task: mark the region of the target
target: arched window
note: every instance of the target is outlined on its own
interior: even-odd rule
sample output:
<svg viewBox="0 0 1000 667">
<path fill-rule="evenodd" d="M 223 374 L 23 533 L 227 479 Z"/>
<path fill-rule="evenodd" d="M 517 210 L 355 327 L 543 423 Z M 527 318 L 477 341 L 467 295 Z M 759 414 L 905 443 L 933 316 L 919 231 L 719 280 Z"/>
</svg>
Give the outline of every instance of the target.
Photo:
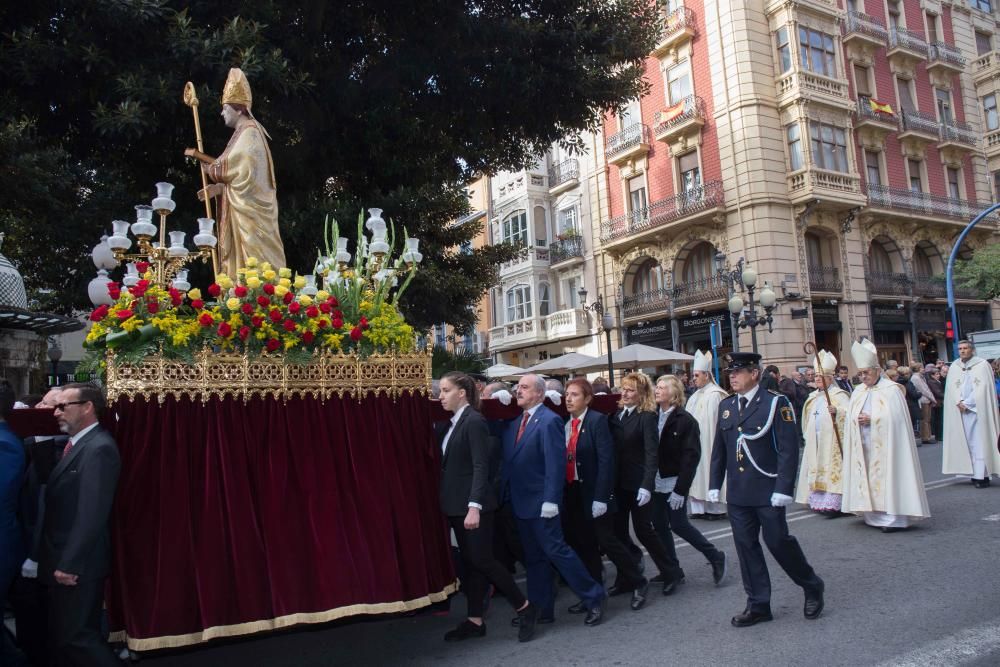
<svg viewBox="0 0 1000 667">
<path fill-rule="evenodd" d="M 539 315 L 544 317 L 550 314 L 550 288 L 548 283 L 540 283 L 538 287 L 539 297 Z"/>
<path fill-rule="evenodd" d="M 528 245 L 528 232 L 526 211 L 520 210 L 513 213 L 504 219 L 502 226 L 502 238 L 504 242 L 515 244 Z"/>
<path fill-rule="evenodd" d="M 933 270 L 931 262 L 923 248 L 918 246 L 914 249 L 913 258 L 913 268 L 915 276 L 924 277 L 929 277 L 933 275 Z"/>
<path fill-rule="evenodd" d="M 648 259 L 639 266 L 633 278 L 632 293 L 634 295 L 649 293 L 660 289 L 664 287 L 663 273 L 661 268 L 655 260 Z"/>
<path fill-rule="evenodd" d="M 714 275 L 714 260 L 716 251 L 713 245 L 707 242 L 702 242 L 691 250 L 684 264 L 683 274 L 684 282 L 688 283 L 705 280 Z"/>
<path fill-rule="evenodd" d="M 884 246 L 879 241 L 873 241 L 870 248 L 869 255 L 869 263 L 872 271 L 883 273 L 889 273 L 893 272 L 892 263 L 889 255 Z"/>
<path fill-rule="evenodd" d="M 530 285 L 519 284 L 509 289 L 506 296 L 507 308 L 507 323 L 525 319 L 532 317 L 531 290 Z"/>
</svg>

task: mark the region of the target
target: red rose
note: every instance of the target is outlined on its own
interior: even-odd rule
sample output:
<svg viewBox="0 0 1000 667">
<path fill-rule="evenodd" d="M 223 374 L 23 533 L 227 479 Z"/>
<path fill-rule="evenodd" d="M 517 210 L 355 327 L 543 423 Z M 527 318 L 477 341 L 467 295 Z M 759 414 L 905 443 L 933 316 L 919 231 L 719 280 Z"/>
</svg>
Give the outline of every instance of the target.
<svg viewBox="0 0 1000 667">
<path fill-rule="evenodd" d="M 320 311 L 314 306 L 309 306 L 306 311 L 306 315 L 310 318 L 314 318 L 318 316 Z"/>
<path fill-rule="evenodd" d="M 217 283 L 213 283 L 207 288 L 207 292 L 214 297 L 218 297 L 221 293 L 221 288 Z"/>
<path fill-rule="evenodd" d="M 145 294 L 147 288 L 142 288 L 137 285 L 136 286 L 129 288 L 129 292 L 136 298 L 142 298 Z"/>
<path fill-rule="evenodd" d="M 260 328 L 264 322 L 263 317 L 259 316 L 252 316 L 251 321 L 252 325 L 256 328 Z"/>
<path fill-rule="evenodd" d="M 280 348 L 281 344 L 278 339 L 272 338 L 267 341 L 266 346 L 267 351 L 272 352 L 276 351 Z"/>
<path fill-rule="evenodd" d="M 266 294 L 270 295 L 274 295 L 275 290 L 273 285 L 269 283 L 267 283 L 263 285 L 263 290 Z"/>
<path fill-rule="evenodd" d="M 228 338 L 232 333 L 232 329 L 230 325 L 226 322 L 221 322 L 216 332 L 223 338 Z"/>
<path fill-rule="evenodd" d="M 333 312 L 333 317 L 336 318 L 343 319 L 344 316 L 341 310 L 338 309 Z"/>
<path fill-rule="evenodd" d="M 181 306 L 183 302 L 183 298 L 179 295 L 177 296 L 171 297 L 171 303 L 174 308 Z"/>
<path fill-rule="evenodd" d="M 130 318 L 134 315 L 133 311 L 129 309 L 121 310 L 117 311 L 117 316 L 120 320 L 124 321 Z"/>
<path fill-rule="evenodd" d="M 291 332 L 295 331 L 296 327 L 296 323 L 291 319 L 287 319 L 283 321 L 283 326 L 286 331 Z"/>
<path fill-rule="evenodd" d="M 239 338 L 245 341 L 249 336 L 251 331 L 248 326 L 242 326 L 239 330 Z"/>
<path fill-rule="evenodd" d="M 317 324 L 318 328 L 322 329 L 327 327 L 328 326 L 328 322 L 326 319 L 322 318 L 317 321 Z"/>
<path fill-rule="evenodd" d="M 180 291 L 173 287 L 172 287 L 168 289 L 168 293 L 171 298 L 175 298 L 181 296 L 181 295 Z"/>
<path fill-rule="evenodd" d="M 319 305 L 319 309 L 325 314 L 330 314 L 332 310 L 332 306 L 328 303 L 322 303 Z"/>
<path fill-rule="evenodd" d="M 273 323 L 277 323 L 282 320 L 282 316 L 281 312 L 277 309 L 272 309 L 269 313 L 269 317 Z"/>
<path fill-rule="evenodd" d="M 144 291 L 148 289 L 150 285 L 150 281 L 146 279 L 142 279 L 137 282 L 136 288 L 137 287 Z"/>
<path fill-rule="evenodd" d="M 252 315 L 254 311 L 252 304 L 244 303 L 241 307 L 241 311 L 246 315 Z"/>
<path fill-rule="evenodd" d="M 343 328 L 344 324 L 343 320 L 339 318 L 335 318 L 332 322 L 332 325 L 334 329 L 338 329 L 338 330 Z"/>
<path fill-rule="evenodd" d="M 201 315 L 198 320 L 200 325 L 204 327 L 210 326 L 214 323 L 214 319 L 211 314 L 206 312 Z"/>
<path fill-rule="evenodd" d="M 120 298 L 120 291 L 119 287 L 115 286 L 109 286 L 108 293 L 111 298 L 116 301 Z"/>
<path fill-rule="evenodd" d="M 94 322 L 99 322 L 107 316 L 109 309 L 108 305 L 101 305 L 92 311 L 89 319 Z"/>
<path fill-rule="evenodd" d="M 247 295 L 248 291 L 246 287 L 242 285 L 239 285 L 234 288 L 234 293 L 236 297 L 241 298 L 245 297 Z"/>
<path fill-rule="evenodd" d="M 289 304 L 288 309 L 290 313 L 294 314 L 298 314 L 301 309 L 301 304 L 297 302 L 292 302 L 294 303 Z"/>
<path fill-rule="evenodd" d="M 368 329 L 369 325 L 368 321 L 366 317 L 362 316 L 359 322 L 359 326 L 363 329 Z"/>
<path fill-rule="evenodd" d="M 149 267 L 149 263 L 147 262 L 141 261 L 136 263 L 136 268 L 139 274 L 145 274 Z"/>
<path fill-rule="evenodd" d="M 361 328 L 356 326 L 351 330 L 350 335 L 351 339 L 357 342 L 362 338 L 363 332 Z"/>
<path fill-rule="evenodd" d="M 305 344 L 309 344 L 313 343 L 315 339 L 315 335 L 309 331 L 305 331 L 302 336 L 303 341 Z"/>
<path fill-rule="evenodd" d="M 265 307 L 269 305 L 270 301 L 268 297 L 262 295 L 257 297 L 257 302 L 260 306 Z"/>
<path fill-rule="evenodd" d="M 159 303 L 156 301 L 148 301 L 147 304 L 147 309 L 148 313 L 152 314 L 156 314 L 159 309 Z"/>
<path fill-rule="evenodd" d="M 201 310 L 204 306 L 204 302 L 200 299 L 196 299 L 191 301 L 191 307 L 197 310 Z"/>
<path fill-rule="evenodd" d="M 339 302 L 337 298 L 335 296 L 331 295 L 327 300 L 327 304 L 328 303 L 333 307 L 337 307 L 339 306 Z"/>
<path fill-rule="evenodd" d="M 285 293 L 283 297 L 283 302 L 286 304 L 290 304 L 294 299 L 294 294 L 290 291 Z"/>
</svg>

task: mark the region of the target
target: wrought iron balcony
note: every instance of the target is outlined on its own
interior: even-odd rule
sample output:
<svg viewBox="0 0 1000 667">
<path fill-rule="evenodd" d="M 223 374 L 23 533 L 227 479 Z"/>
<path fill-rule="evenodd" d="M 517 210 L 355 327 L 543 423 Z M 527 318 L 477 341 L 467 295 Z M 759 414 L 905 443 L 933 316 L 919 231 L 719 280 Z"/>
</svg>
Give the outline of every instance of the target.
<svg viewBox="0 0 1000 667">
<path fill-rule="evenodd" d="M 635 155 L 644 154 L 649 151 L 650 134 L 648 126 L 640 123 L 636 123 L 608 137 L 606 141 L 606 156 L 609 161 L 619 164 Z"/>
<path fill-rule="evenodd" d="M 809 282 L 811 290 L 817 292 L 841 292 L 843 287 L 842 281 L 839 276 L 839 269 L 835 267 L 819 267 L 809 267 Z"/>
<path fill-rule="evenodd" d="M 697 213 L 724 205 L 724 193 L 721 181 L 711 181 L 702 185 L 671 197 L 654 202 L 645 208 L 612 218 L 602 224 L 601 239 L 606 242 L 668 224 Z"/>
<path fill-rule="evenodd" d="M 681 307 L 726 300 L 728 296 L 728 285 L 722 277 L 714 275 L 709 277 L 675 285 L 673 292 L 675 307 Z"/>
<path fill-rule="evenodd" d="M 913 279 L 913 295 L 917 296 L 933 298 L 946 298 L 947 292 L 945 278 L 941 276 L 915 275 Z M 975 289 L 962 286 L 956 283 L 954 286 L 954 291 L 956 298 L 967 299 L 981 299 L 984 297 Z"/>
<path fill-rule="evenodd" d="M 624 317 L 631 317 L 658 314 L 665 314 L 669 312 L 671 303 L 672 290 L 665 287 L 624 297 L 622 304 Z"/>
<path fill-rule="evenodd" d="M 941 63 L 950 70 L 960 72 L 964 69 L 967 61 L 959 49 L 952 45 L 947 44 L 943 42 L 933 42 L 929 44 L 929 68 L 936 63 Z"/>
<path fill-rule="evenodd" d="M 952 120 L 948 120 L 940 126 L 940 136 L 942 143 L 961 144 L 972 147 L 978 146 L 978 134 L 969 123 Z"/>
<path fill-rule="evenodd" d="M 905 133 L 909 132 L 936 137 L 939 135 L 939 129 L 940 125 L 935 117 L 918 111 L 902 111 L 902 132 Z"/>
<path fill-rule="evenodd" d="M 866 273 L 866 278 L 869 294 L 873 295 L 894 296 L 909 296 L 911 281 L 909 275 L 905 273 L 884 272 L 876 271 L 870 271 Z"/>
<path fill-rule="evenodd" d="M 655 116 L 655 122 L 653 133 L 657 140 L 669 142 L 683 134 L 689 133 L 694 134 L 704 125 L 705 120 L 704 103 L 701 97 L 692 95 L 687 97 L 679 104 L 683 104 L 682 109 L 676 111 L 658 112 Z"/>
<path fill-rule="evenodd" d="M 918 58 L 925 59 L 928 57 L 929 49 L 927 42 L 922 39 L 917 33 L 901 28 L 891 28 L 889 34 L 888 56 L 892 57 L 895 52 L 905 52 L 910 55 Z"/>
<path fill-rule="evenodd" d="M 934 217 L 943 217 L 969 221 L 989 206 L 989 204 L 972 200 L 966 200 L 936 195 L 915 191 L 872 184 L 867 184 L 868 207 L 892 210 L 904 210 Z M 997 222 L 997 216 L 991 216 L 993 222 Z"/>
<path fill-rule="evenodd" d="M 889 113 L 884 111 L 873 109 L 870 97 L 859 95 L 857 103 L 857 109 L 855 113 L 855 127 L 867 124 L 873 124 L 891 126 L 898 130 L 899 126 L 899 117 L 893 113 Z"/>
<path fill-rule="evenodd" d="M 583 239 L 579 236 L 569 238 L 561 239 L 549 245 L 549 256 L 552 265 L 575 258 L 583 258 Z"/>
<path fill-rule="evenodd" d="M 853 11 L 848 11 L 843 27 L 843 42 L 848 43 L 854 39 L 878 46 L 885 46 L 888 41 L 888 31 L 881 20 L 861 12 Z"/>
<path fill-rule="evenodd" d="M 663 25 L 661 33 L 652 55 L 657 58 L 682 42 L 693 37 L 696 31 L 695 13 L 690 8 L 680 7 L 663 16 Z"/>
<path fill-rule="evenodd" d="M 548 171 L 548 183 L 550 191 L 558 189 L 562 189 L 561 186 L 570 184 L 574 181 L 579 179 L 579 160 L 572 158 L 564 161 L 552 167 Z"/>
</svg>

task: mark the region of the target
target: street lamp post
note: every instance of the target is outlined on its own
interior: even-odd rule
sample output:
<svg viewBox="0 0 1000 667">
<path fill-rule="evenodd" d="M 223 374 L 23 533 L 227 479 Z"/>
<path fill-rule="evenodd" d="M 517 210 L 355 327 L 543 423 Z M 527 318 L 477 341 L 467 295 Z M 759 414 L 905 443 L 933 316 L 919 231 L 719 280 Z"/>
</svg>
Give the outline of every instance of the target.
<svg viewBox="0 0 1000 667">
<path fill-rule="evenodd" d="M 769 282 L 765 281 L 759 296 L 759 302 L 765 311 L 763 315 L 758 314 L 754 298 L 758 276 L 755 270 L 748 266 L 742 269 L 740 276 L 740 284 L 747 289 L 749 302 L 747 312 L 743 312 L 744 302 L 741 296 L 735 294 L 729 301 L 728 306 L 734 320 L 742 314 L 736 326 L 750 329 L 751 333 L 752 350 L 756 355 L 758 351 L 758 344 L 756 330 L 758 326 L 767 325 L 769 333 L 773 332 L 773 321 L 772 312 L 777 298 L 771 287 Z"/>
<path fill-rule="evenodd" d="M 614 370 L 611 349 L 611 330 L 614 326 L 614 320 L 609 310 L 604 307 L 602 295 L 599 294 L 596 301 L 588 306 L 586 302 L 587 292 L 585 288 L 581 287 L 578 292 L 582 307 L 584 311 L 593 311 L 600 319 L 602 327 L 606 336 L 608 365 L 608 375 L 609 387 L 614 388 Z"/>
<path fill-rule="evenodd" d="M 50 337 L 49 342 L 49 346 L 47 350 L 47 354 L 52 366 L 52 382 L 51 386 L 54 387 L 59 385 L 58 371 L 58 363 L 62 356 L 63 352 L 56 337 Z"/>
<path fill-rule="evenodd" d="M 726 255 L 719 250 L 714 257 L 716 272 L 720 279 L 726 282 L 728 303 L 731 303 L 736 294 L 737 284 L 742 292 L 743 286 L 741 279 L 743 268 L 744 258 L 740 257 L 734 269 L 729 272 L 725 263 Z M 732 348 L 734 352 L 739 352 L 739 343 L 738 330 L 735 316 L 731 316 L 730 321 L 732 344 Z"/>
</svg>

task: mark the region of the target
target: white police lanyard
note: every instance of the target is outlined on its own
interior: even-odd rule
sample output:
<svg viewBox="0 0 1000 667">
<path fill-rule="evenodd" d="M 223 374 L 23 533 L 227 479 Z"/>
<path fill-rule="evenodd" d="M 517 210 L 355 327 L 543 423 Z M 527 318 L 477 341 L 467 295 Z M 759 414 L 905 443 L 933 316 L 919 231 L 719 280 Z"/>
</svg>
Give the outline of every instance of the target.
<svg viewBox="0 0 1000 667">
<path fill-rule="evenodd" d="M 772 474 L 765 471 L 757 464 L 752 455 L 749 448 L 746 444 L 746 441 L 755 441 L 768 433 L 772 425 L 779 401 L 780 400 L 773 400 L 767 422 L 755 435 L 749 435 L 741 431 L 737 439 L 737 449 L 742 451 L 756 470 L 763 475 L 770 478 L 777 478 L 777 473 Z"/>
</svg>

